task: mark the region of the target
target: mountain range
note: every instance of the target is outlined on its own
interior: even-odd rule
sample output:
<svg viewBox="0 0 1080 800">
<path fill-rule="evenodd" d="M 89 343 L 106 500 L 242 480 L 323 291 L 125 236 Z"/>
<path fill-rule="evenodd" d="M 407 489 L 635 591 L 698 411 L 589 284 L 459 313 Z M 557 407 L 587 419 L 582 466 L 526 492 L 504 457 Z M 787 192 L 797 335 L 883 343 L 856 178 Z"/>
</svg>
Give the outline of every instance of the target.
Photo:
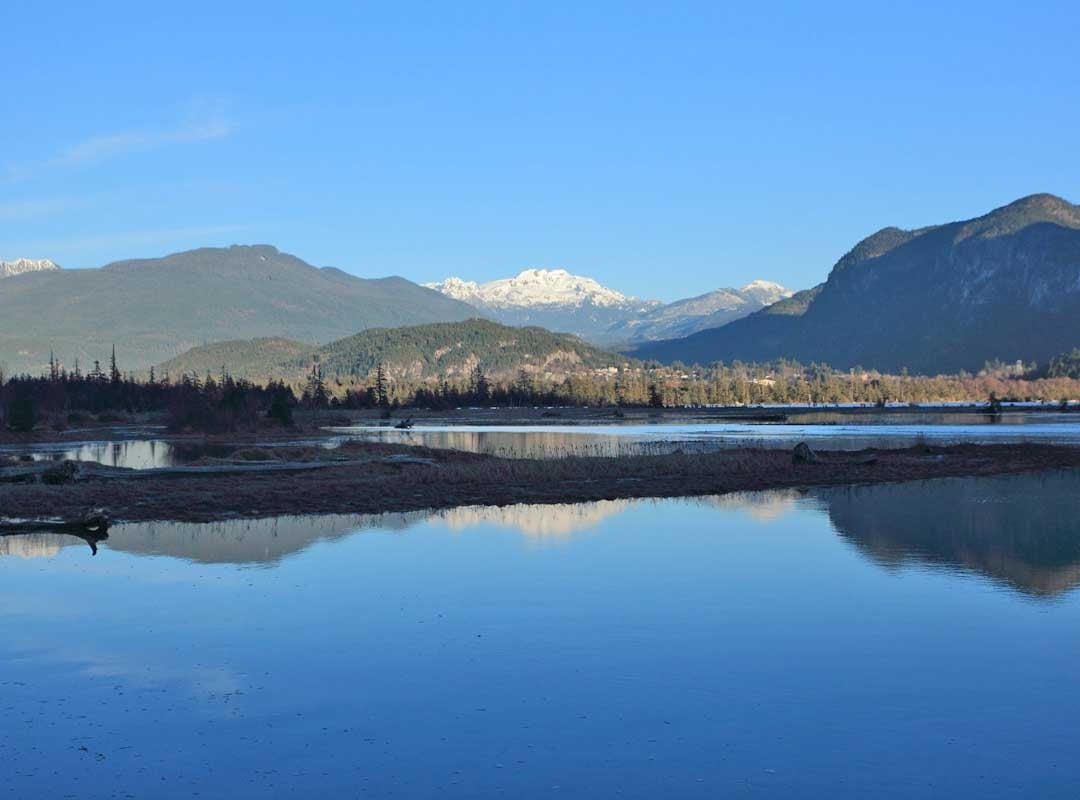
<svg viewBox="0 0 1080 800">
<path fill-rule="evenodd" d="M 638 342 L 686 336 L 700 331 L 725 325 L 792 295 L 791 291 L 777 283 L 761 280 L 756 280 L 738 289 L 731 288 L 719 289 L 702 295 L 656 306 L 645 313 L 608 328 L 601 340 L 617 345 L 623 342 Z"/>
<path fill-rule="evenodd" d="M 399 277 L 362 279 L 330 267 L 318 268 L 266 244 L 192 250 L 160 258 L 116 262 L 97 269 L 63 270 L 42 268 L 5 278 L 0 283 L 0 360 L 8 371 L 41 372 L 52 351 L 70 368 L 77 357 L 85 367 L 94 359 L 106 359 L 114 343 L 122 369 L 146 368 L 203 343 L 274 335 L 317 345 L 372 327 L 388 327 L 467 319 L 477 314 L 473 307 Z"/>
<path fill-rule="evenodd" d="M 895 372 L 939 373 L 978 369 L 991 360 L 1044 362 L 1080 343 L 1080 207 L 1047 193 L 1029 196 L 974 219 L 916 229 L 885 228 L 862 240 L 838 261 L 821 284 L 726 325 L 684 337 L 644 344 L 632 351 L 633 356 L 665 362 L 764 361 L 785 358 L 843 368 L 863 366 Z"/>
<path fill-rule="evenodd" d="M 727 288 L 666 304 L 659 301 L 634 298 L 602 285 L 592 278 L 572 274 L 565 270 L 527 269 L 515 276 L 481 284 L 456 277 L 425 285 L 448 296 L 471 305 L 484 315 L 510 325 L 536 325 L 554 330 L 570 332 L 599 345 L 615 347 L 630 343 L 685 335 L 729 322 L 749 314 L 791 294 L 789 290 L 773 282 L 757 280 L 739 289 Z"/>
<path fill-rule="evenodd" d="M 775 283 L 760 281 L 666 304 L 632 297 L 565 270 L 526 270 L 513 277 L 481 284 L 454 278 L 426 288 L 399 277 L 364 279 L 331 267 L 318 268 L 267 245 L 198 249 L 159 258 L 115 262 L 99 269 L 63 270 L 47 259 L 0 262 L 0 367 L 7 372 L 42 372 L 52 352 L 67 366 L 106 358 L 115 343 L 122 370 L 144 369 L 204 344 L 262 340 L 243 360 L 299 356 L 362 331 L 484 318 L 515 326 L 537 326 L 577 334 L 592 345 L 625 351 L 631 357 L 664 362 L 767 361 L 784 358 L 844 368 L 862 366 L 893 372 L 935 373 L 977 370 L 990 360 L 1046 363 L 1080 345 L 1080 208 L 1052 194 L 1028 196 L 973 219 L 915 229 L 885 228 L 859 242 L 837 262 L 821 284 L 794 294 Z"/>
<path fill-rule="evenodd" d="M 176 376 L 184 374 L 218 375 L 223 367 L 233 376 L 260 380 L 278 378 L 289 381 L 302 380 L 317 360 L 325 379 L 370 379 L 381 362 L 389 377 L 412 380 L 466 376 L 478 365 L 491 378 L 515 378 L 520 370 L 549 377 L 567 375 L 582 369 L 615 367 L 624 362 L 623 357 L 597 349 L 570 334 L 557 334 L 538 327 L 513 327 L 480 318 L 463 321 L 391 328 L 374 328 L 316 347 L 287 339 L 275 338 L 218 342 L 196 348 L 158 365 L 157 374 Z"/>
</svg>

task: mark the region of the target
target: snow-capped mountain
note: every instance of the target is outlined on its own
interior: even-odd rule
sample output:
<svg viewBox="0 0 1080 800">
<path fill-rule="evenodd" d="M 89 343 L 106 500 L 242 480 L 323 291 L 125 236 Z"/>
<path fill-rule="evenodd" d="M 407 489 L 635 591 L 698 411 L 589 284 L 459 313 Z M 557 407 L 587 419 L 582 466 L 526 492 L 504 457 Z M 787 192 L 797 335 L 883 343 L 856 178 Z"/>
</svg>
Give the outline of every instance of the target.
<svg viewBox="0 0 1080 800">
<path fill-rule="evenodd" d="M 19 258 L 12 261 L 0 261 L 0 278 L 8 277 L 29 272 L 50 271 L 61 269 L 58 265 L 47 259 L 36 259 Z"/>
<path fill-rule="evenodd" d="M 656 301 L 641 301 L 604 286 L 591 278 L 574 275 L 563 269 L 526 269 L 514 277 L 479 283 L 452 277 L 438 283 L 425 285 L 448 296 L 472 305 L 485 315 L 505 324 L 538 326 L 559 332 L 569 332 L 588 340 L 596 340 L 610 327 L 659 306 Z"/>
<path fill-rule="evenodd" d="M 711 327 L 718 327 L 793 294 L 775 282 L 756 280 L 739 289 L 721 289 L 696 297 L 665 304 L 658 301 L 637 299 L 605 286 L 591 278 L 572 274 L 565 270 L 528 269 L 513 277 L 482 283 L 451 277 L 441 282 L 425 285 L 448 296 L 472 305 L 485 315 L 509 325 L 533 325 L 576 334 L 589 341 L 607 346 L 687 335 Z"/>
<path fill-rule="evenodd" d="M 425 285 L 446 295 L 480 307 L 505 308 L 548 306 L 565 306 L 574 307 L 589 304 L 599 307 L 628 306 L 639 307 L 640 302 L 587 277 L 574 275 L 563 269 L 527 269 L 514 276 L 481 284 L 452 276 L 443 282 Z"/>
<path fill-rule="evenodd" d="M 758 279 L 751 282 L 739 289 L 738 293 L 745 297 L 758 302 L 763 306 L 767 306 L 786 298 L 792 296 L 793 292 L 780 284 L 770 281 Z"/>
</svg>

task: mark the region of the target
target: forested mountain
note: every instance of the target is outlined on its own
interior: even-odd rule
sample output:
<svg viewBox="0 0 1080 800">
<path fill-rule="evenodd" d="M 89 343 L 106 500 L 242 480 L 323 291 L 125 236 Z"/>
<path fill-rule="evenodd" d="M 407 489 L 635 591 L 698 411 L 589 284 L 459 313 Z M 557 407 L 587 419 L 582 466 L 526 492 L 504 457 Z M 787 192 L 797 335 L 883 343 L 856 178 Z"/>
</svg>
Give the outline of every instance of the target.
<svg viewBox="0 0 1080 800">
<path fill-rule="evenodd" d="M 99 269 L 32 271 L 0 281 L 0 360 L 8 371 L 42 371 L 52 351 L 70 368 L 77 357 L 85 367 L 94 359 L 106 359 L 114 343 L 125 369 L 147 367 L 202 343 L 242 338 L 276 336 L 319 344 L 368 328 L 468 319 L 477 315 L 472 307 L 399 277 L 361 279 L 334 268 L 316 268 L 269 245 L 195 249 L 161 258 L 117 262 Z"/>
<path fill-rule="evenodd" d="M 288 371 L 282 366 L 294 362 L 311 364 L 312 354 L 318 349 L 315 345 L 278 337 L 262 337 L 253 339 L 229 340 L 196 347 L 157 366 L 155 370 L 157 376 L 174 378 L 185 374 L 203 376 L 210 375 L 217 378 L 223 370 L 237 378 L 260 379 L 285 375 Z"/>
<path fill-rule="evenodd" d="M 859 243 L 835 265 L 824 284 L 722 327 L 684 338 L 645 344 L 631 354 L 664 362 L 763 361 L 786 358 L 847 368 L 858 365 L 895 372 L 902 370 L 931 373 L 978 369 L 989 360 L 1044 362 L 1080 343 L 1080 208 L 1053 195 L 1031 195 L 976 219 L 908 231 L 887 227 Z"/>
<path fill-rule="evenodd" d="M 521 370 L 540 375 L 569 374 L 580 370 L 619 366 L 624 358 L 597 349 L 570 335 L 552 333 L 541 328 L 505 326 L 488 320 L 474 319 L 468 321 L 393 328 L 370 329 L 319 347 L 305 347 L 297 342 L 279 339 L 223 342 L 193 349 L 156 367 L 158 373 L 174 376 L 193 373 L 218 375 L 223 368 L 234 376 L 254 379 L 275 378 L 302 380 L 317 361 L 324 378 L 367 380 L 381 362 L 388 377 L 414 380 L 468 375 L 478 365 L 489 378 L 514 377 Z"/>
<path fill-rule="evenodd" d="M 1067 353 L 1063 353 L 1051 358 L 1044 372 L 1047 377 L 1055 378 L 1059 377 L 1080 378 L 1080 348 L 1075 348 Z"/>
</svg>

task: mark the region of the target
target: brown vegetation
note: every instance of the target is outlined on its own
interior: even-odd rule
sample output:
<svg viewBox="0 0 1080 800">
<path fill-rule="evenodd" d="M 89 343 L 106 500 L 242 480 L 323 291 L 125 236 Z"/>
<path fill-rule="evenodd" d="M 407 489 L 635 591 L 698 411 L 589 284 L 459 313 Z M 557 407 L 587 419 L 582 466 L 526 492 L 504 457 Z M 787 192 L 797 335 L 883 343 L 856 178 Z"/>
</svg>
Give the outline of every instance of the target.
<svg viewBox="0 0 1080 800">
<path fill-rule="evenodd" d="M 552 503 L 624 498 L 689 496 L 768 488 L 886 482 L 952 476 L 972 476 L 1080 466 L 1080 448 L 1045 445 L 967 445 L 939 448 L 920 447 L 875 451 L 877 461 L 821 453 L 819 463 L 793 464 L 789 450 L 746 449 L 709 453 L 610 458 L 568 458 L 557 460 L 512 460 L 449 451 L 355 443 L 332 457 L 348 459 L 316 470 L 211 474 L 194 472 L 179 477 L 95 480 L 58 485 L 37 483 L 0 485 L 0 506 L 6 516 L 37 516 L 46 508 L 51 515 L 74 516 L 89 507 L 104 507 L 121 520 L 204 520 L 280 514 L 325 513 L 374 513 L 479 504 Z"/>
</svg>

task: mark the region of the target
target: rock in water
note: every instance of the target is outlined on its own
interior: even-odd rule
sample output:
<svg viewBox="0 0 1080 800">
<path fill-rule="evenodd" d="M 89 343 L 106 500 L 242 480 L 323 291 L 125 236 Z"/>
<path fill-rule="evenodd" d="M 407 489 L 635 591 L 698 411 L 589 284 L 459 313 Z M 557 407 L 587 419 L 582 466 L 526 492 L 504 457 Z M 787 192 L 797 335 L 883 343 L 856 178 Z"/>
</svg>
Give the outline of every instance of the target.
<svg viewBox="0 0 1080 800">
<path fill-rule="evenodd" d="M 792 464 L 809 464 L 818 463 L 819 459 L 817 455 L 804 441 L 795 446 L 792 455 Z"/>
</svg>

